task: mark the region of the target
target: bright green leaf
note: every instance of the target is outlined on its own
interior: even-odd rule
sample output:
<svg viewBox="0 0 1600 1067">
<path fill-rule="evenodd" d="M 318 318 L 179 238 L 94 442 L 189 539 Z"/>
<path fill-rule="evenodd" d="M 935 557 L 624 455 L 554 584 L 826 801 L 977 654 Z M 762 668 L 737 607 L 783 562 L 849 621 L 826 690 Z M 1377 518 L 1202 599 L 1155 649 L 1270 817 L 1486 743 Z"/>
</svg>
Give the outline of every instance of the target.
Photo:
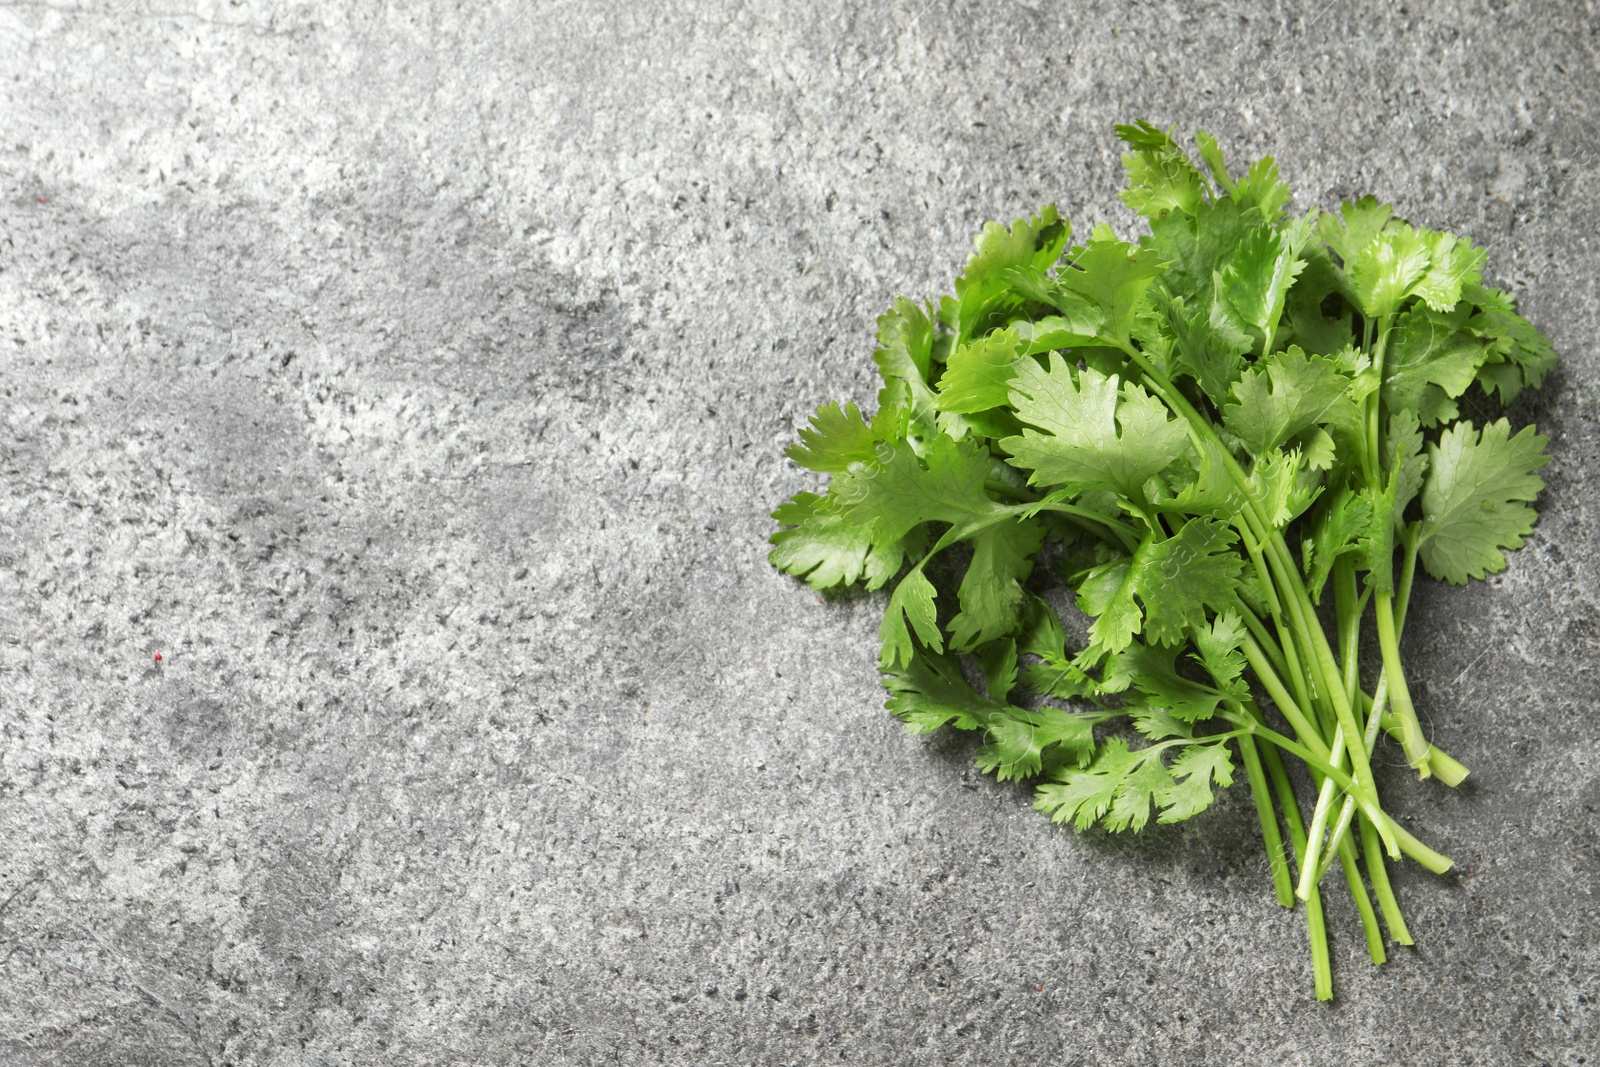
<svg viewBox="0 0 1600 1067">
<path fill-rule="evenodd" d="M 1512 437 L 1507 419 L 1485 425 L 1480 436 L 1469 421 L 1448 428 L 1428 451 L 1430 469 L 1421 493 L 1420 559 L 1434 577 L 1459 585 L 1505 568 L 1504 550 L 1519 548 L 1538 516 L 1527 504 L 1535 499 L 1545 484 L 1535 473 L 1550 461 L 1543 451 L 1549 440 L 1527 426 Z"/>
</svg>

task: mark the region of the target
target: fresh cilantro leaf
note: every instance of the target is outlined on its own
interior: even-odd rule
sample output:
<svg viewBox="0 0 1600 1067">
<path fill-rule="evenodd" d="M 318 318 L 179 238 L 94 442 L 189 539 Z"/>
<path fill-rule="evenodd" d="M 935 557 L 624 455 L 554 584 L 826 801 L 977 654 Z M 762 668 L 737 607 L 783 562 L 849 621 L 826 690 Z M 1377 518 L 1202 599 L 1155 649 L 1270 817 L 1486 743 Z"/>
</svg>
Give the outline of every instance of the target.
<svg viewBox="0 0 1600 1067">
<path fill-rule="evenodd" d="M 1092 759 L 1095 748 L 1093 728 L 1102 715 L 1069 712 L 1051 706 L 1032 710 L 1009 708 L 990 719 L 987 733 L 988 743 L 977 751 L 974 757 L 981 769 L 994 774 L 1000 781 L 1030 778 L 1040 772 L 1046 749 L 1055 746 L 1076 765 L 1084 766 Z"/>
<path fill-rule="evenodd" d="M 1007 638 L 996 640 L 973 650 L 972 655 L 982 672 L 988 697 L 998 703 L 1009 703 L 1011 691 L 1016 687 L 1018 672 L 1018 646 L 1014 639 Z"/>
<path fill-rule="evenodd" d="M 936 653 L 944 650 L 943 635 L 938 625 L 935 603 L 936 589 L 920 569 L 913 569 L 900 582 L 891 595 L 887 611 L 880 627 L 880 667 L 887 670 L 910 663 L 915 652 L 912 631 L 922 644 Z"/>
<path fill-rule="evenodd" d="M 1210 675 L 1217 691 L 1226 697 L 1238 700 L 1248 696 L 1248 687 L 1242 676 L 1247 661 L 1240 648 L 1247 634 L 1247 628 L 1240 615 L 1234 610 L 1217 613 L 1209 627 L 1199 627 L 1194 632 L 1194 641 L 1199 651 L 1199 659 Z"/>
<path fill-rule="evenodd" d="M 1103 331 L 1105 317 L 1102 309 L 1088 303 L 1080 297 L 1060 290 L 1052 290 L 1050 302 L 1061 314 L 1044 317 L 1030 322 L 1015 323 L 1011 328 L 1017 331 L 1022 355 L 1035 355 L 1057 349 L 1072 348 L 1096 344 Z"/>
<path fill-rule="evenodd" d="M 1033 361 L 1019 362 L 1012 386 L 1016 416 L 1032 428 L 1000 442 L 1015 466 L 1031 471 L 1030 485 L 1068 486 L 1081 490 L 1103 489 L 1139 499 L 1145 483 L 1182 455 L 1187 443 L 1184 427 L 1138 384 L 1121 382 L 1091 369 L 1076 371 L 1060 355 L 1051 354 L 1048 370 Z"/>
<path fill-rule="evenodd" d="M 1231 195 L 1237 185 L 1230 174 L 1222 152 L 1216 138 L 1207 132 L 1202 130 L 1197 132 L 1195 138 L 1200 155 L 1218 188 L 1222 193 Z"/>
<path fill-rule="evenodd" d="M 1126 340 L 1135 314 L 1149 287 L 1161 271 L 1161 264 L 1157 257 L 1147 250 L 1114 239 L 1098 239 L 1070 250 L 1067 263 L 1056 275 L 1058 284 L 1067 291 L 1077 294 L 1104 312 L 1103 336 L 1112 343 Z"/>
<path fill-rule="evenodd" d="M 927 313 L 912 300 L 902 297 L 895 301 L 894 306 L 877 320 L 879 348 L 872 355 L 885 383 L 879 394 L 880 415 L 885 417 L 885 432 L 879 435 L 884 441 L 911 432 L 919 422 L 931 427 L 935 406 L 934 394 L 928 384 L 934 338 L 933 325 Z"/>
<path fill-rule="evenodd" d="M 1018 308 L 1021 302 L 1011 286 L 1010 272 L 1019 268 L 1047 269 L 1056 263 L 1070 238 L 1070 225 L 1061 219 L 1054 205 L 1046 205 L 1036 217 L 1016 220 L 1008 229 L 992 222 L 986 225 L 975 242 L 975 251 L 954 286 L 956 296 L 944 298 L 940 306 L 940 318 L 952 329 L 958 345 L 980 334 L 985 323 L 994 312 Z"/>
<path fill-rule="evenodd" d="M 1348 270 L 1374 242 L 1390 220 L 1392 213 L 1391 205 L 1380 203 L 1369 195 L 1353 202 L 1345 201 L 1340 206 L 1340 214 L 1336 216 L 1325 212 L 1320 216 L 1317 229 L 1321 238 L 1338 256 Z"/>
<path fill-rule="evenodd" d="M 1527 426 L 1512 437 L 1507 419 L 1485 425 L 1480 435 L 1469 421 L 1448 428 L 1428 451 L 1430 471 L 1421 491 L 1422 509 L 1419 556 L 1431 575 L 1456 585 L 1505 569 L 1504 550 L 1519 548 L 1538 517 L 1527 503 L 1534 500 L 1545 484 L 1535 473 L 1550 461 L 1543 451 L 1549 441 Z"/>
<path fill-rule="evenodd" d="M 1293 195 L 1288 185 L 1281 178 L 1275 162 L 1271 157 L 1265 157 L 1251 165 L 1245 176 L 1238 181 L 1231 193 L 1232 198 L 1243 208 L 1255 210 L 1266 222 L 1276 222 Z"/>
<path fill-rule="evenodd" d="M 1018 328 L 994 331 L 959 347 L 951 355 L 940 383 L 936 404 L 941 411 L 967 413 L 979 412 L 998 407 L 1008 402 L 1014 364 L 1021 356 L 1021 340 Z"/>
<path fill-rule="evenodd" d="M 1285 342 L 1291 341 L 1311 355 L 1330 355 L 1354 344 L 1353 313 L 1344 296 L 1343 288 L 1348 282 L 1323 248 L 1312 242 L 1303 251 L 1303 270 L 1287 294 L 1284 313 L 1289 328 L 1280 339 Z M 1331 311 L 1326 307 L 1331 301 L 1334 305 Z"/>
<path fill-rule="evenodd" d="M 1486 392 L 1497 393 L 1501 402 L 1510 404 L 1524 388 L 1537 388 L 1557 362 L 1557 355 L 1547 339 L 1524 318 L 1515 312 L 1512 297 L 1501 291 L 1468 283 L 1463 286 L 1463 299 L 1477 310 L 1466 326 L 1488 344 L 1488 355 L 1478 377 Z"/>
<path fill-rule="evenodd" d="M 1150 741 L 1160 741 L 1178 737 L 1193 738 L 1194 728 L 1192 724 L 1175 716 L 1164 706 L 1152 704 L 1138 704 L 1127 709 L 1130 723 L 1136 732 Z"/>
<path fill-rule="evenodd" d="M 1042 522 L 1008 519 L 986 528 L 973 539 L 973 556 L 958 591 L 961 612 L 952 619 L 949 625 L 953 647 L 965 650 L 1014 632 L 1020 626 L 1024 595 L 1021 583 L 1032 571 L 1033 559 L 1043 540 L 1045 532 Z"/>
<path fill-rule="evenodd" d="M 1098 692 L 1098 683 L 1075 664 L 1066 649 L 1066 635 L 1059 618 L 1054 610 L 1037 597 L 1029 597 L 1024 613 L 1024 620 L 1017 642 L 1018 652 L 1037 658 L 1040 662 L 1027 664 L 1020 669 L 1020 680 L 1025 687 L 1041 695 L 1065 699 L 1088 697 Z"/>
<path fill-rule="evenodd" d="M 1287 226 L 1261 225 L 1250 232 L 1221 271 L 1220 286 L 1237 317 L 1263 338 L 1263 344 L 1268 346 L 1282 316 L 1287 293 L 1305 264 L 1299 254 L 1310 235 L 1309 227 L 1300 219 Z"/>
<path fill-rule="evenodd" d="M 1177 143 L 1172 137 L 1169 131 L 1164 131 L 1143 119 L 1138 119 L 1134 123 L 1113 125 L 1113 134 L 1136 150 L 1145 152 L 1158 151 L 1181 151 Z"/>
<path fill-rule="evenodd" d="M 1322 594 L 1335 562 L 1340 556 L 1361 552 L 1373 521 L 1373 506 L 1366 497 L 1348 486 L 1344 486 L 1325 500 L 1311 533 L 1303 542 L 1303 556 L 1306 576 L 1305 583 L 1314 603 L 1320 603 Z"/>
<path fill-rule="evenodd" d="M 1209 807 L 1213 802 L 1212 781 L 1223 788 L 1231 785 L 1233 780 L 1231 755 L 1225 742 L 1217 741 L 1212 743 L 1189 745 L 1174 761 L 1168 770 L 1175 783 L 1160 794 L 1158 800 L 1163 809 L 1159 822 L 1174 823 L 1188 819 Z"/>
<path fill-rule="evenodd" d="M 1309 485 L 1305 478 L 1304 456 L 1297 450 L 1270 453 L 1267 459 L 1256 461 L 1250 473 L 1249 492 L 1266 524 L 1273 530 L 1281 530 L 1302 513 L 1314 500 L 1320 488 L 1313 480 Z"/>
<path fill-rule="evenodd" d="M 1228 472 L 1226 452 L 1220 441 L 1206 440 L 1201 447 L 1193 451 L 1190 464 L 1170 475 L 1169 490 L 1176 491 L 1152 495 L 1151 504 L 1157 511 L 1187 515 L 1207 515 L 1231 519 L 1243 510 L 1248 496 Z"/>
<path fill-rule="evenodd" d="M 1208 190 L 1206 183 L 1185 152 L 1166 134 L 1145 123 L 1115 127 L 1117 134 L 1135 150 L 1121 157 L 1129 182 L 1120 195 L 1126 204 L 1138 214 L 1154 217 L 1172 211 L 1192 214 Z"/>
<path fill-rule="evenodd" d="M 985 449 L 969 441 L 957 441 L 941 434 L 928 444 L 920 457 L 909 444 L 880 444 L 873 464 L 857 464 L 835 478 L 833 491 L 847 520 L 874 530 L 880 540 L 898 540 L 921 524 L 929 522 L 961 523 L 993 513 L 998 506 L 984 489 L 994 460 Z"/>
<path fill-rule="evenodd" d="M 854 403 L 850 403 L 842 411 L 837 404 L 825 404 L 811 417 L 810 426 L 799 431 L 802 443 L 788 447 L 786 454 L 799 465 L 818 472 L 836 472 L 846 470 L 853 463 L 874 461 L 877 437 Z"/>
<path fill-rule="evenodd" d="M 1406 224 L 1392 224 L 1366 245 L 1347 268 L 1362 311 L 1369 318 L 1377 320 L 1395 312 L 1423 279 L 1429 267 L 1429 250 L 1424 236 Z"/>
<path fill-rule="evenodd" d="M 1054 776 L 1056 780 L 1038 788 L 1035 808 L 1050 814 L 1055 823 L 1072 821 L 1080 832 L 1103 820 L 1108 829 L 1141 829 L 1149 817 L 1149 805 L 1155 793 L 1164 791 L 1172 785 L 1172 779 L 1159 759 L 1159 749 L 1130 750 L 1122 738 L 1112 737 L 1100 746 L 1088 767 L 1059 770 Z"/>
<path fill-rule="evenodd" d="M 1465 315 L 1439 312 L 1420 304 L 1398 316 L 1384 364 L 1383 403 L 1390 411 L 1415 413 L 1424 427 L 1454 419 L 1458 413 L 1454 400 L 1462 395 L 1474 380 L 1489 350 L 1482 340 L 1464 327 Z"/>
<path fill-rule="evenodd" d="M 1172 336 L 1175 354 L 1174 369 L 1191 377 L 1216 407 L 1220 408 L 1247 367 L 1244 356 L 1253 346 L 1251 339 L 1237 328 L 1230 328 L 1217 303 L 1191 310 L 1184 298 L 1163 294 L 1158 298 L 1167 318 L 1167 326 Z"/>
<path fill-rule="evenodd" d="M 1140 248 L 1164 265 L 1161 269 L 1161 284 L 1174 294 L 1185 296 L 1194 307 L 1209 306 L 1212 300 L 1215 277 L 1241 243 L 1263 221 L 1258 213 L 1246 209 L 1231 197 L 1201 202 L 1192 217 L 1174 214 L 1150 220 L 1150 234 L 1140 240 Z"/>
<path fill-rule="evenodd" d="M 772 513 L 775 521 L 793 528 L 781 530 L 771 536 L 770 562 L 784 572 L 805 579 L 814 589 L 829 589 L 852 584 L 864 578 L 869 591 L 880 588 L 900 570 L 903 560 L 902 541 L 898 538 L 875 541 L 871 530 L 848 521 L 835 511 L 823 507 L 823 498 L 802 491 Z"/>
<path fill-rule="evenodd" d="M 891 696 L 886 706 L 898 718 L 906 724 L 910 732 L 927 733 L 948 724 L 965 731 L 985 728 L 1002 705 L 978 695 L 966 681 L 958 661 L 948 656 L 920 652 L 908 657 L 902 666 L 886 670 L 883 681 Z"/>
<path fill-rule="evenodd" d="M 1127 648 L 1135 635 L 1142 632 L 1157 644 L 1179 644 L 1191 629 L 1204 625 L 1206 609 L 1223 610 L 1233 606 L 1243 562 L 1231 549 L 1235 535 L 1229 527 L 1210 518 L 1192 518 L 1174 536 L 1159 541 L 1148 537 L 1132 556 L 1091 569 L 1079 583 L 1078 604 L 1085 613 L 1097 617 L 1089 632 L 1095 646 L 1116 654 Z"/>
<path fill-rule="evenodd" d="M 1336 362 L 1322 356 L 1307 356 L 1297 345 L 1266 358 L 1241 377 L 1232 390 L 1230 403 L 1223 410 L 1223 424 L 1256 456 L 1269 456 L 1292 436 L 1326 418 L 1351 384 Z"/>
<path fill-rule="evenodd" d="M 1382 461 L 1384 469 L 1391 472 L 1390 480 L 1396 526 L 1403 525 L 1405 511 L 1421 489 L 1428 467 L 1429 461 L 1423 450 L 1424 440 L 1416 413 L 1399 411 L 1391 416 L 1387 432 L 1382 442 Z"/>
<path fill-rule="evenodd" d="M 1426 272 L 1415 287 L 1414 293 L 1434 311 L 1443 312 L 1451 310 L 1461 299 L 1464 286 L 1478 284 L 1486 253 L 1472 246 L 1470 241 L 1445 232 L 1422 230 L 1420 232 L 1427 249 L 1429 264 Z"/>
<path fill-rule="evenodd" d="M 1224 696 L 1209 685 L 1183 676 L 1178 672 L 1177 661 L 1179 650 L 1176 646 L 1153 646 L 1134 641 L 1125 649 L 1109 657 L 1104 673 L 1103 684 L 1107 692 L 1119 692 L 1132 687 L 1152 706 L 1159 707 L 1178 720 L 1189 723 L 1211 719 Z M 1202 625 L 1196 632 L 1207 631 Z"/>
</svg>

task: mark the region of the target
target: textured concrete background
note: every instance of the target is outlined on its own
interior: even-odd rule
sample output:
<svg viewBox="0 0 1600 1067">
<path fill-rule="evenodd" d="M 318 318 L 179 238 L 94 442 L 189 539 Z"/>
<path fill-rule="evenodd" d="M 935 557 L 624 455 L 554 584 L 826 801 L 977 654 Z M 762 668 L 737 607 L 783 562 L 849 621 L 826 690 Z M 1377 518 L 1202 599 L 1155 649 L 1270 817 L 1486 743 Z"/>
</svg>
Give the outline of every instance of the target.
<svg viewBox="0 0 1600 1067">
<path fill-rule="evenodd" d="M 1600 692 L 1600 10 L 1592 3 L 1086 5 L 1076 2 L 573 3 L 408 5 L 131 1 L 0 6 L 0 1041 L 0 1065 L 955 1064 L 1595 1064 L 1600 1046 L 1600 757 L 1595 708 Z M 873 663 L 878 599 L 826 604 L 764 564 L 769 507 L 809 481 L 780 451 L 818 402 L 872 399 L 871 321 L 893 296 L 947 285 L 979 224 L 1056 201 L 1075 222 L 1127 225 L 1111 123 L 1138 117 L 1213 130 L 1236 160 L 1272 151 L 1306 207 L 1371 190 L 1417 221 L 1470 233 L 1566 362 L 1517 412 L 1554 438 L 1541 526 L 1504 575 L 1466 590 L 1427 585 L 1416 600 L 1406 644 L 1432 735 L 1476 770 L 1458 794 L 1392 774 L 1393 807 L 1460 863 L 1457 876 L 1396 875 L 1419 945 L 1373 970 L 1347 901 L 1331 905 L 1338 1002 L 1313 1004 L 1301 917 L 1274 904 L 1246 791 L 1238 785 L 1203 819 L 1122 841 L 1053 829 L 1019 792 L 976 775 L 960 740 L 906 738 L 882 708 Z"/>
</svg>

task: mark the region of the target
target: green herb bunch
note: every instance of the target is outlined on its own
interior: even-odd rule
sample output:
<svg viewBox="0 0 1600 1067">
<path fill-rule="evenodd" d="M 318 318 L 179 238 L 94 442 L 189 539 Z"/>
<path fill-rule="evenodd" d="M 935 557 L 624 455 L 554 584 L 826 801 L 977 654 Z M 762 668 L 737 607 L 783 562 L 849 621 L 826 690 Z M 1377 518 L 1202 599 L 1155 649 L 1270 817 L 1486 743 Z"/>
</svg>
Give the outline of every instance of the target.
<svg viewBox="0 0 1600 1067">
<path fill-rule="evenodd" d="M 1539 383 L 1557 359 L 1549 343 L 1479 276 L 1485 255 L 1467 240 L 1404 223 L 1371 197 L 1299 216 L 1285 214 L 1291 194 L 1270 157 L 1235 175 L 1211 135 L 1197 134 L 1198 163 L 1168 134 L 1142 121 L 1115 129 L 1128 146 L 1124 200 L 1150 227 L 1134 245 L 1099 225 L 1080 246 L 1053 206 L 1008 228 L 987 224 L 952 294 L 927 307 L 901 297 L 879 321 L 876 363 L 885 382 L 870 420 L 854 404 L 822 406 L 787 455 L 832 480 L 822 495 L 802 491 L 777 508 L 771 562 L 819 589 L 890 587 L 879 656 L 892 712 L 919 733 L 949 726 L 982 734 L 977 763 L 1003 780 L 1035 780 L 1036 808 L 1076 827 L 1124 831 L 1193 817 L 1244 767 L 1281 904 L 1306 904 L 1317 998 L 1333 995 L 1319 884 L 1336 865 L 1353 893 L 1373 961 L 1386 957 L 1377 911 L 1395 942 L 1412 944 L 1385 866 L 1403 856 L 1443 873 L 1452 862 L 1404 829 L 1384 808 L 1371 763 L 1382 731 L 1397 740 L 1415 773 L 1455 787 L 1468 771 L 1422 734 L 1398 648 L 1417 567 L 1458 585 L 1499 570 L 1533 525 L 1546 439 L 1503 418 L 1480 425 L 1459 416 L 1469 389 L 1501 405 Z M 1088 623 L 1084 647 L 1068 650 L 1067 628 L 1030 579 L 1046 542 Z M 1303 762 L 1317 795 L 1298 798 L 1283 757 Z M 1360 644 L 1375 637 L 1382 657 L 1376 678 L 1361 677 Z"/>
</svg>

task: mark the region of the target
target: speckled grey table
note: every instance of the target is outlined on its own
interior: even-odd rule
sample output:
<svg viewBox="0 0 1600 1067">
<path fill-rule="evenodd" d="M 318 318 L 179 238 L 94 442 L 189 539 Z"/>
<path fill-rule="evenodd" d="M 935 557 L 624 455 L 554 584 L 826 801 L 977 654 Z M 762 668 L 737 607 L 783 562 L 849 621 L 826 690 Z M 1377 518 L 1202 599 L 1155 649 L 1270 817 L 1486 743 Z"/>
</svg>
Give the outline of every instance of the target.
<svg viewBox="0 0 1600 1067">
<path fill-rule="evenodd" d="M 388 5 L 137 0 L 0 6 L 0 1065 L 902 1064 L 1592 1065 L 1600 1047 L 1600 630 L 1600 239 L 1600 9 L 1588 2 L 1534 4 L 834 3 Z M 1016 791 L 975 775 L 962 742 L 905 738 L 883 709 L 872 665 L 878 601 L 824 602 L 764 564 L 770 505 L 807 482 L 780 450 L 819 401 L 872 398 L 871 321 L 891 298 L 946 285 L 980 223 L 1056 201 L 1077 224 L 1128 223 L 1110 124 L 1136 117 L 1214 131 L 1237 160 L 1272 151 L 1306 207 L 1371 190 L 1419 222 L 1469 232 L 1565 357 L 1562 371 L 1514 412 L 1553 437 L 1543 522 L 1505 575 L 1471 589 L 1423 588 L 1406 634 L 1419 702 L 1437 739 L 1476 770 L 1459 794 L 1391 774 L 1395 810 L 1459 860 L 1458 876 L 1396 875 L 1420 946 L 1370 968 L 1348 902 L 1331 906 L 1338 1002 L 1313 1004 L 1301 917 L 1274 904 L 1242 785 L 1196 822 L 1119 841 L 1056 830 Z"/>
</svg>

